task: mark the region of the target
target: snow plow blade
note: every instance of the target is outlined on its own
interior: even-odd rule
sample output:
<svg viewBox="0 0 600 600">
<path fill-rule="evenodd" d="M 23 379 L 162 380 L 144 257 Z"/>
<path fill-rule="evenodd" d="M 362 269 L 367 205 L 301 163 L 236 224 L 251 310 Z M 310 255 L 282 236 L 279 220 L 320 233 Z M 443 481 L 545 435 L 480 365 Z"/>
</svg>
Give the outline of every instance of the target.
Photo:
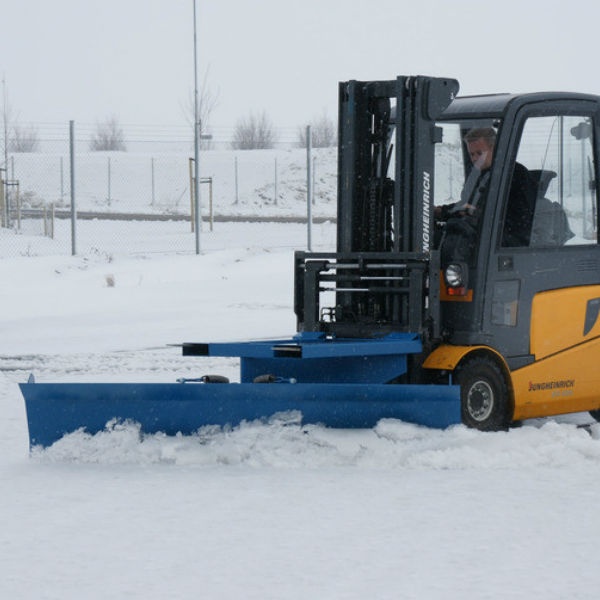
<svg viewBox="0 0 600 600">
<path fill-rule="evenodd" d="M 112 419 L 137 422 L 144 433 L 192 434 L 205 425 L 234 426 L 242 422 L 265 418 L 286 411 L 301 411 L 303 423 L 314 423 L 336 428 L 372 428 L 381 418 L 394 418 L 431 427 L 442 428 L 460 422 L 460 402 L 458 386 L 359 384 L 249 384 L 107 383 L 27 383 L 19 385 L 25 400 L 29 430 L 30 446 L 50 446 L 66 434 L 82 429 L 91 434 L 102 431 Z"/>
<path fill-rule="evenodd" d="M 371 428 L 382 418 L 393 418 L 430 427 L 443 428 L 461 422 L 460 389 L 458 385 L 408 384 L 394 383 L 407 372 L 407 356 L 422 351 L 419 335 L 397 333 L 374 339 L 333 339 L 322 334 L 304 332 L 290 339 L 231 343 L 183 343 L 182 350 L 184 356 L 223 356 L 240 358 L 240 383 L 229 383 L 226 378 L 212 375 L 193 379 L 182 379 L 175 383 L 35 383 L 32 376 L 29 382 L 19 385 L 25 400 L 31 446 L 50 446 L 64 435 L 82 429 L 91 434 L 102 431 L 110 421 L 130 421 L 139 423 L 143 433 L 192 434 L 205 425 L 236 426 L 242 422 L 268 418 L 278 413 L 293 411 L 301 412 L 303 424 L 313 423 L 335 428 Z"/>
</svg>

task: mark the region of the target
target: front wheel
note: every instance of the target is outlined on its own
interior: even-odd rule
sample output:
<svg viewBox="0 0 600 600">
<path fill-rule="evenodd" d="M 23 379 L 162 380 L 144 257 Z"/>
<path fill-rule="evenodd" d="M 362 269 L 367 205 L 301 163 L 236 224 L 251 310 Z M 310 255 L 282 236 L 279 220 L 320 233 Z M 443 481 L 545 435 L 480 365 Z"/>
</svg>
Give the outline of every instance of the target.
<svg viewBox="0 0 600 600">
<path fill-rule="evenodd" d="M 590 410 L 589 413 L 597 422 L 600 422 L 600 410 L 598 409 L 594 410 Z"/>
<path fill-rule="evenodd" d="M 461 415 L 463 423 L 469 427 L 485 431 L 495 431 L 507 429 L 510 422 L 509 405 L 509 392 L 506 379 L 499 366 L 491 359 L 484 357 L 474 357 L 465 361 L 458 371 L 458 380 L 461 390 Z"/>
</svg>

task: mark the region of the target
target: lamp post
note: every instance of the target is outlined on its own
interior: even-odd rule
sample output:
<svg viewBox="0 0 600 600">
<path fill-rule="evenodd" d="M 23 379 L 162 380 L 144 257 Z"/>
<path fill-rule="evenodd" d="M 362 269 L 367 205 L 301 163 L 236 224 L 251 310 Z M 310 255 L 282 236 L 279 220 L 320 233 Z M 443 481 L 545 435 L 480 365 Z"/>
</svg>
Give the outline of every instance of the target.
<svg viewBox="0 0 600 600">
<path fill-rule="evenodd" d="M 200 186 L 199 163 L 199 140 L 201 133 L 199 114 L 198 95 L 198 80 L 197 57 L 196 13 L 196 0 L 193 0 L 193 37 L 194 59 L 194 183 L 194 222 L 196 254 L 200 254 L 201 249 L 200 244 L 200 227 L 201 223 L 200 206 L 200 197 L 199 190 Z"/>
</svg>

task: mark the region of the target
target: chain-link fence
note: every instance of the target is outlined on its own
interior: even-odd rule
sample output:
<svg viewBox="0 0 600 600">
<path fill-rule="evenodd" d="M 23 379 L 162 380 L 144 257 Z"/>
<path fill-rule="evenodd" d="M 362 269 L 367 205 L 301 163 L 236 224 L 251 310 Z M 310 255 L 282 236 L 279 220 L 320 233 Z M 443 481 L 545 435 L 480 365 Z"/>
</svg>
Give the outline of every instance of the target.
<svg viewBox="0 0 600 600">
<path fill-rule="evenodd" d="M 75 139 L 74 152 L 71 157 L 68 139 L 54 139 L 37 152 L 8 155 L 5 169 L 0 172 L 3 181 L 0 194 L 0 256 L 55 254 L 178 252 L 195 252 L 195 234 L 193 230 L 193 154 L 189 143 L 164 145 L 144 139 L 127 143 L 127 152 L 90 152 L 86 139 Z M 202 228 L 208 232 L 224 220 L 301 220 L 307 216 L 307 155 L 304 149 L 287 147 L 274 150 L 241 151 L 203 149 L 200 154 Z M 316 221 L 335 218 L 337 161 L 335 148 L 315 149 L 312 156 L 313 217 Z M 74 182 L 72 195 L 71 176 Z"/>
</svg>

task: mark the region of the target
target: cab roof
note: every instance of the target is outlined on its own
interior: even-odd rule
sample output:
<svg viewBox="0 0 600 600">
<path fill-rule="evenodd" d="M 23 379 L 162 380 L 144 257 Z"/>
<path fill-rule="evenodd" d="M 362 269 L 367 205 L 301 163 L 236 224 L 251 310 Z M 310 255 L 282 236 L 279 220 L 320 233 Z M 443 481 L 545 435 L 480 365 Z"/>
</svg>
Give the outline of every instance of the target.
<svg viewBox="0 0 600 600">
<path fill-rule="evenodd" d="M 507 93 L 484 95 L 460 96 L 453 100 L 440 116 L 439 120 L 459 120 L 473 118 L 502 118 L 510 107 L 518 108 L 527 104 L 548 101 L 555 101 L 559 100 L 572 102 L 587 101 L 594 101 L 600 108 L 600 96 L 588 94 L 568 92 L 534 92 L 536 93 L 513 94 Z"/>
</svg>

